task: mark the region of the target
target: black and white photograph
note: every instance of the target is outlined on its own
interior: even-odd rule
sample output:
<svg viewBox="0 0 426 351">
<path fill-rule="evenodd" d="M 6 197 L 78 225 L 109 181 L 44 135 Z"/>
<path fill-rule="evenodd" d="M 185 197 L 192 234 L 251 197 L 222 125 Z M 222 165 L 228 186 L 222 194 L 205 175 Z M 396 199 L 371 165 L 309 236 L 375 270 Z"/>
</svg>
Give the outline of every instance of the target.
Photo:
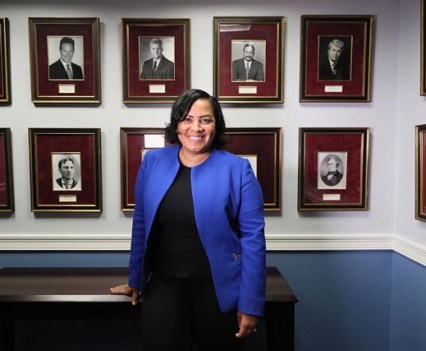
<svg viewBox="0 0 426 351">
<path fill-rule="evenodd" d="M 319 75 L 318 80 L 350 80 L 351 74 L 351 65 L 352 41 L 350 36 L 341 37 L 327 36 L 319 36 L 319 70 L 318 68 Z"/>
<path fill-rule="evenodd" d="M 140 56 L 140 80 L 173 80 L 175 77 L 175 69 L 174 65 L 175 59 L 175 42 L 174 37 L 139 37 Z"/>
<path fill-rule="evenodd" d="M 318 189 L 346 189 L 346 180 L 347 158 L 347 152 L 318 152 Z"/>
<path fill-rule="evenodd" d="M 80 153 L 52 153 L 51 157 L 52 159 L 52 182 L 54 191 L 65 191 L 69 190 L 76 191 L 82 191 L 81 170 L 81 160 Z"/>
<path fill-rule="evenodd" d="M 84 74 L 83 69 L 84 67 L 84 47 L 83 42 L 84 38 L 81 36 L 47 36 L 49 71 L 49 80 L 84 80 Z"/>
<path fill-rule="evenodd" d="M 253 41 L 239 40 L 232 40 L 232 81 L 256 81 L 258 82 L 265 81 L 265 68 L 266 46 L 266 41 L 262 40 Z"/>
</svg>

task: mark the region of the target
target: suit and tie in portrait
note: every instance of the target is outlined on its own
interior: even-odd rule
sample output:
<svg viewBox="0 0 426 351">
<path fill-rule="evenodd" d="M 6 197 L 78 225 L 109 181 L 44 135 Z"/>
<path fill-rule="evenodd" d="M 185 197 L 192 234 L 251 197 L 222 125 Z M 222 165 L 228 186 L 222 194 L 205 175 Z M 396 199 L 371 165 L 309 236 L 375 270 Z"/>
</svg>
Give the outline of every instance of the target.
<svg viewBox="0 0 426 351">
<path fill-rule="evenodd" d="M 73 178 L 71 183 L 65 185 L 65 183 L 63 183 L 62 178 L 57 178 L 56 181 L 57 185 L 64 189 L 73 189 L 77 186 L 78 182 L 78 181 L 74 179 Z"/>
<path fill-rule="evenodd" d="M 68 74 L 64 65 L 61 61 L 60 58 L 59 60 L 55 62 L 49 66 L 49 78 L 52 79 L 57 79 L 62 80 L 69 79 L 83 79 L 83 75 L 81 67 L 79 65 L 72 63 L 70 64 L 71 74 L 71 78 Z"/>
<path fill-rule="evenodd" d="M 74 56 L 75 48 L 75 42 L 73 38 L 67 37 L 63 37 L 60 41 L 59 46 L 59 50 L 60 58 L 56 61 L 49 65 L 49 79 L 64 80 L 72 80 L 83 79 L 83 73 L 82 68 L 78 65 L 72 62 Z"/>
<path fill-rule="evenodd" d="M 246 68 L 246 62 L 244 58 L 240 58 L 242 59 L 235 60 L 232 65 L 232 80 L 239 81 L 253 80 L 258 81 L 264 81 L 264 75 L 263 64 L 253 59 L 249 67 L 248 73 L 247 75 Z"/>
<path fill-rule="evenodd" d="M 245 43 L 243 47 L 243 57 L 239 59 L 232 61 L 232 81 L 264 81 L 264 69 L 263 64 L 259 61 L 254 59 L 255 52 L 255 48 L 253 44 L 249 43 Z"/>
<path fill-rule="evenodd" d="M 330 187 L 337 189 L 346 189 L 346 184 L 345 173 L 346 163 L 344 160 L 346 159 L 346 155 L 344 152 L 336 154 L 326 154 L 326 156 L 322 158 L 322 152 L 320 152 L 318 156 L 320 160 L 322 159 L 319 171 L 321 181 L 318 182 L 318 189 L 326 189 Z"/>
<path fill-rule="evenodd" d="M 142 72 L 140 76 L 141 79 L 174 79 L 174 63 L 163 56 L 159 62 L 158 67 L 154 68 L 154 60 L 153 58 L 146 60 L 143 64 Z"/>
<path fill-rule="evenodd" d="M 333 39 L 328 43 L 326 52 L 322 52 L 319 59 L 319 74 L 318 76 L 319 80 L 350 80 L 350 64 L 349 60 L 350 54 L 350 48 L 348 48 L 342 40 L 338 39 Z M 329 38 L 325 38 L 328 42 Z"/>
<path fill-rule="evenodd" d="M 163 54 L 164 48 L 163 44 L 163 40 L 159 38 L 154 38 L 149 40 L 149 55 L 152 57 L 149 59 L 144 61 L 142 65 L 142 70 L 140 74 L 140 79 L 151 80 L 159 80 L 174 79 L 174 62 L 166 58 Z"/>
<path fill-rule="evenodd" d="M 322 176 L 321 175 L 322 180 L 326 185 L 330 186 L 334 186 L 338 184 L 339 184 L 343 177 L 343 174 L 341 173 L 337 170 L 333 171 L 331 171 L 326 174 Z"/>
<path fill-rule="evenodd" d="M 79 163 L 75 157 L 70 155 L 62 157 L 58 160 L 52 162 L 57 163 L 57 168 L 59 173 L 61 177 L 55 178 L 54 189 L 52 190 L 81 190 L 81 185 L 79 175 L 80 174 L 76 174 L 76 171 L 79 170 Z"/>
</svg>

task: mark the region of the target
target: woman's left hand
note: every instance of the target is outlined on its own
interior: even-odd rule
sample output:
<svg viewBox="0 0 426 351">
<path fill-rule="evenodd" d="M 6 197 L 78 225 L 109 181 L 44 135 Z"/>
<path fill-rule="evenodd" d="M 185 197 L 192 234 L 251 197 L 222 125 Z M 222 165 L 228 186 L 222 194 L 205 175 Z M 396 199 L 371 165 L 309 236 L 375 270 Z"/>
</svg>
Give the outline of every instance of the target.
<svg viewBox="0 0 426 351">
<path fill-rule="evenodd" d="M 258 322 L 258 317 L 257 317 L 253 315 L 246 314 L 239 312 L 237 312 L 237 316 L 239 329 L 238 333 L 234 335 L 239 338 L 244 337 L 246 337 L 253 333 L 257 331 L 256 327 Z"/>
</svg>

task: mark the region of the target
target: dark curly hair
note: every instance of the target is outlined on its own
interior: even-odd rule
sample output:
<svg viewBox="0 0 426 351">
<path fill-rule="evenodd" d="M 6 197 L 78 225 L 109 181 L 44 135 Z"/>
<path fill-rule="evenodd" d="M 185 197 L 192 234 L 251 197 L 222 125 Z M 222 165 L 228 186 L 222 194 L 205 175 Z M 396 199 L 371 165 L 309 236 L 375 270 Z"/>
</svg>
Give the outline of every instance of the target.
<svg viewBox="0 0 426 351">
<path fill-rule="evenodd" d="M 226 130 L 225 122 L 221 107 L 217 99 L 206 92 L 198 89 L 190 89 L 183 92 L 176 100 L 172 107 L 170 122 L 166 125 L 165 136 L 166 141 L 171 144 L 181 144 L 178 137 L 177 128 L 178 125 L 187 115 L 195 101 L 201 99 L 208 100 L 213 110 L 215 121 L 215 136 L 212 145 L 213 148 L 222 149 L 226 147 L 225 128 Z"/>
</svg>

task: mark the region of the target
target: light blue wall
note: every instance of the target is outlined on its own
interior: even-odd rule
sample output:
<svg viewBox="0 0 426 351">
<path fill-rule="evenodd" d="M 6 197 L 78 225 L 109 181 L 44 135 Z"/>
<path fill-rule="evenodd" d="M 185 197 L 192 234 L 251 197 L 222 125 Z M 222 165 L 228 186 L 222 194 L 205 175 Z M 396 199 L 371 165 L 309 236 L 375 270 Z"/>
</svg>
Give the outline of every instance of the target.
<svg viewBox="0 0 426 351">
<path fill-rule="evenodd" d="M 392 251 L 324 251 L 320 252 L 269 252 L 267 256 L 267 265 L 278 267 L 300 301 L 296 306 L 295 351 L 421 351 L 426 350 L 426 334 L 424 330 L 426 318 L 426 268 Z M 1 252 L 0 257 L 0 267 L 69 266 L 103 267 L 126 266 L 128 257 L 127 252 L 33 252 Z M 129 346 L 138 344 L 134 333 L 138 325 L 118 326 L 113 322 L 100 321 L 88 334 L 86 324 L 74 324 L 65 328 L 68 322 L 36 324 L 21 323 L 18 330 L 22 333 L 30 331 L 33 349 L 37 351 L 46 346 L 46 342 L 37 341 L 37 335 L 44 340 L 51 338 L 52 325 L 62 329 L 62 338 L 68 338 L 69 327 L 76 332 L 69 345 L 79 344 L 79 340 L 94 347 L 99 340 L 107 340 L 114 332 L 116 337 L 128 340 Z M 105 343 L 115 350 L 113 341 Z M 58 339 L 52 339 L 52 347 Z M 40 349 L 36 343 L 40 342 Z"/>
</svg>

